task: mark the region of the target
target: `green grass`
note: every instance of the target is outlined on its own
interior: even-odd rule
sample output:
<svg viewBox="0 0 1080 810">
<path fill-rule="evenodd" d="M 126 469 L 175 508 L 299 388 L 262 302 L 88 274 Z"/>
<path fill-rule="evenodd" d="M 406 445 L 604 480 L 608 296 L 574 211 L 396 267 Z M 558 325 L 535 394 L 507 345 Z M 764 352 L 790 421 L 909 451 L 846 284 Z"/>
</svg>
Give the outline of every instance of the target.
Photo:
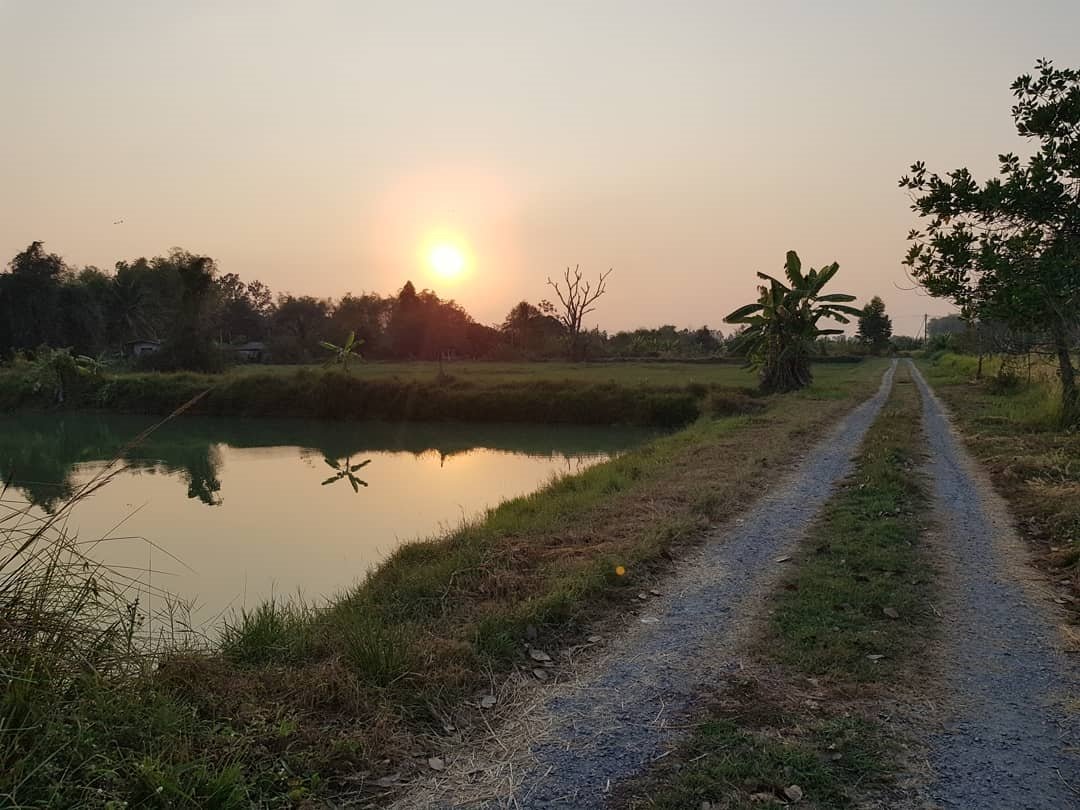
<svg viewBox="0 0 1080 810">
<path fill-rule="evenodd" d="M 887 745 L 881 740 L 879 730 L 871 724 L 852 718 L 817 720 L 800 716 L 776 717 L 768 724 L 758 717 L 754 732 L 745 730 L 745 714 L 739 719 L 712 719 L 697 730 L 692 748 L 696 759 L 658 789 L 646 792 L 648 798 L 633 805 L 661 810 L 684 810 L 698 808 L 708 801 L 710 807 L 732 810 L 786 806 L 791 803 L 784 791 L 795 785 L 820 809 L 850 806 L 850 785 L 879 778 Z"/>
<path fill-rule="evenodd" d="M 657 363 L 573 364 L 561 363 L 453 363 L 447 376 L 439 377 L 437 363 L 359 364 L 351 372 L 315 367 L 244 366 L 221 375 L 185 373 L 112 373 L 76 378 L 66 393 L 65 407 L 164 415 L 204 392 L 209 392 L 192 408 L 192 412 L 218 416 L 301 417 L 341 420 L 523 422 L 543 424 L 623 424 L 670 427 L 684 426 L 702 415 L 729 415 L 752 412 L 762 406 L 752 390 L 756 379 L 748 370 L 729 364 Z M 53 386 L 41 386 L 39 378 L 25 369 L 0 370 L 0 410 L 55 407 Z M 816 367 L 820 392 L 850 377 L 851 364 L 822 364 Z"/>
<path fill-rule="evenodd" d="M 834 808 L 856 807 L 864 790 L 882 787 L 895 766 L 893 748 L 869 709 L 853 705 L 853 698 L 867 683 L 902 681 L 934 625 L 925 608 L 933 588 L 926 558 L 919 549 L 920 524 L 928 503 L 918 468 L 921 445 L 919 397 L 912 383 L 901 369 L 892 395 L 865 439 L 852 476 L 832 498 L 802 544 L 791 573 L 773 596 L 769 622 L 755 652 L 771 673 L 768 681 L 745 680 L 722 685 L 706 722 L 675 757 L 634 790 L 638 807 L 661 808 L 717 807 L 746 808 L 785 804 L 784 789 L 796 784 L 812 806 Z M 800 696 L 809 686 L 819 704 L 809 708 Z"/>
<path fill-rule="evenodd" d="M 778 658 L 799 672 L 865 682 L 893 676 L 896 667 L 903 667 L 912 649 L 926 634 L 932 621 L 925 606 L 930 586 L 926 561 L 919 548 L 919 533 L 929 504 L 919 468 L 921 447 L 919 396 L 909 378 L 901 371 L 897 376 L 895 391 L 866 439 L 857 463 L 857 471 L 829 502 L 807 539 L 794 576 L 787 580 L 778 597 L 772 620 Z M 899 618 L 890 618 L 885 611 L 896 612 Z"/>
<path fill-rule="evenodd" d="M 332 805 L 341 790 L 353 794 L 365 787 L 350 778 L 363 771 L 377 776 L 416 768 L 416 751 L 427 750 L 449 716 L 464 735 L 498 719 L 475 708 L 476 695 L 494 688 L 521 663 L 527 631 L 535 631 L 537 643 L 555 649 L 586 634 L 593 621 L 620 612 L 627 596 L 664 572 L 673 549 L 695 541 L 709 523 L 740 510 L 805 442 L 876 387 L 882 363 L 830 367 L 808 392 L 763 400 L 764 412 L 697 419 L 689 427 L 504 505 L 442 537 L 403 546 L 361 585 L 324 606 L 275 601 L 234 617 L 217 651 L 171 654 L 133 676 L 71 684 L 50 680 L 21 706 L 38 717 L 18 743 L 3 750 L 6 773 L 16 774 L 4 787 L 26 805 L 83 806 L 113 799 L 144 807 L 288 806 L 314 793 Z M 15 728 L 20 718 L 8 713 L 5 728 Z"/>
<path fill-rule="evenodd" d="M 984 426 L 998 426 L 1006 432 L 1024 429 L 1035 431 L 1058 431 L 1061 421 L 1060 385 L 1056 379 L 1056 367 L 1045 360 L 1036 360 L 1031 370 L 1031 382 L 1027 382 L 1027 369 L 1022 367 L 1002 380 L 1000 374 L 1003 360 L 999 357 L 983 358 L 983 380 L 977 380 L 978 357 L 941 352 L 918 364 L 928 381 L 935 387 L 954 388 L 964 386 L 969 388 L 966 399 L 979 410 L 978 418 Z"/>
</svg>

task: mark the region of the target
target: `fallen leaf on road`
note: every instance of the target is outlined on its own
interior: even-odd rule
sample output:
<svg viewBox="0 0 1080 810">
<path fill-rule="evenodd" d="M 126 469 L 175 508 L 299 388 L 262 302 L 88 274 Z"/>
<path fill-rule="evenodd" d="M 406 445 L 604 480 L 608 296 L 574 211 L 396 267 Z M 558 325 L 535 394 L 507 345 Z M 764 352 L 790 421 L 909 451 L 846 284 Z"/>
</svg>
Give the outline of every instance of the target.
<svg viewBox="0 0 1080 810">
<path fill-rule="evenodd" d="M 439 757 L 432 757 L 428 759 L 428 765 L 432 770 L 439 771 L 443 771 L 446 767 L 443 759 Z"/>
<path fill-rule="evenodd" d="M 539 662 L 545 662 L 553 660 L 546 652 L 537 648 L 529 648 L 529 655 L 532 660 Z"/>
<path fill-rule="evenodd" d="M 875 662 L 885 658 L 886 656 L 882 654 L 869 654 L 865 657 L 870 661 Z"/>
<path fill-rule="evenodd" d="M 785 562 L 791 559 L 791 555 L 784 555 L 774 559 L 774 562 L 779 563 Z"/>
<path fill-rule="evenodd" d="M 486 695 L 481 698 L 480 702 L 480 706 L 485 709 L 494 707 L 496 705 L 497 701 L 496 697 L 492 695 Z"/>
<path fill-rule="evenodd" d="M 784 788 L 784 794 L 787 799 L 792 802 L 798 802 L 803 798 L 804 794 L 802 788 L 794 784 Z"/>
<path fill-rule="evenodd" d="M 899 619 L 900 615 L 898 611 L 893 607 L 884 607 L 882 613 L 887 617 L 891 619 Z"/>
<path fill-rule="evenodd" d="M 532 674 L 540 681 L 547 681 L 549 678 L 549 673 L 544 669 L 540 668 L 536 668 L 532 670 Z"/>
</svg>

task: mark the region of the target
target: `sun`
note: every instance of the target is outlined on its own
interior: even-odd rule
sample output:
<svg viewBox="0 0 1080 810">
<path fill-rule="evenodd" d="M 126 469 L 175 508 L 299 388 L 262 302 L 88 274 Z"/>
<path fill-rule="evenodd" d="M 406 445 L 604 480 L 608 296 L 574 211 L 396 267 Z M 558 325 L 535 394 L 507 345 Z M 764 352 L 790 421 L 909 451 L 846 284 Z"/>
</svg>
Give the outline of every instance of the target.
<svg viewBox="0 0 1080 810">
<path fill-rule="evenodd" d="M 464 253 L 459 247 L 450 243 L 438 243 L 429 251 L 428 260 L 431 268 L 436 275 L 444 279 L 450 280 L 458 278 L 464 270 L 466 262 Z"/>
</svg>

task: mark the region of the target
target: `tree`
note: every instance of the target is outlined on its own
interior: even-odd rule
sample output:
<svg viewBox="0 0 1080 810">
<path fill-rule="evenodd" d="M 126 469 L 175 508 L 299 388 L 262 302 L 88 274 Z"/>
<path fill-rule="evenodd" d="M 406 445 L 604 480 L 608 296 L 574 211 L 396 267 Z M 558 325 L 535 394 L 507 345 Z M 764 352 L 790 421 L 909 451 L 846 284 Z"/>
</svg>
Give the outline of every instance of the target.
<svg viewBox="0 0 1080 810">
<path fill-rule="evenodd" d="M 703 325 L 700 329 L 694 332 L 693 341 L 696 348 L 701 354 L 710 355 L 717 353 L 721 347 L 721 337 L 718 333 L 714 334 L 707 325 Z"/>
<path fill-rule="evenodd" d="M 892 335 L 892 325 L 891 318 L 886 314 L 884 301 L 879 297 L 875 295 L 868 304 L 866 304 L 859 316 L 857 336 L 859 341 L 869 346 L 873 353 L 878 354 L 887 349 Z"/>
<path fill-rule="evenodd" d="M 172 329 L 159 355 L 154 357 L 154 363 L 160 368 L 205 371 L 215 371 L 220 369 L 222 360 L 211 339 L 209 310 L 215 285 L 214 276 L 216 269 L 213 259 L 207 256 L 196 255 L 175 248 L 164 261 L 173 266 L 180 280 L 181 290 L 179 305 Z"/>
<path fill-rule="evenodd" d="M 368 351 L 379 351 L 383 340 L 394 300 L 369 293 L 357 297 L 348 292 L 338 301 L 331 318 L 331 328 L 332 340 L 339 343 L 351 333 L 355 333 L 357 340 L 365 345 Z"/>
<path fill-rule="evenodd" d="M 70 273 L 62 258 L 56 254 L 46 253 L 42 241 L 34 241 L 23 251 L 15 256 L 9 263 L 10 272 L 0 275 L 0 339 L 5 349 L 32 349 L 43 344 L 57 345 L 61 337 L 58 333 L 59 300 L 63 279 Z"/>
<path fill-rule="evenodd" d="M 1000 320 L 1015 330 L 1036 330 L 1045 334 L 1058 364 L 1063 419 L 1068 423 L 1080 422 L 1080 400 L 1071 353 L 1072 336 L 1080 323 L 1080 70 L 1056 69 L 1048 59 L 1036 62 L 1036 76 L 1022 75 L 1011 86 L 1016 102 L 1011 111 L 1019 136 L 1037 142 L 1038 150 L 1025 162 L 1012 153 L 999 155 L 999 176 L 979 185 L 966 167 L 941 175 L 928 173 L 924 162 L 916 162 L 898 184 L 912 193 L 912 211 L 929 222 L 925 231 L 911 230 L 905 263 L 931 295 L 952 299 L 968 321 Z"/>
<path fill-rule="evenodd" d="M 745 324 L 747 328 L 740 335 L 750 366 L 759 370 L 762 390 L 767 393 L 786 392 L 806 387 L 812 382 L 810 359 L 816 340 L 823 335 L 842 334 L 840 329 L 820 329 L 817 324 L 824 317 L 846 324 L 850 321 L 845 315 L 860 316 L 863 311 L 846 305 L 855 296 L 844 294 L 821 295 L 822 289 L 838 271 L 837 263 L 802 274 L 800 257 L 793 251 L 788 251 L 784 270 L 790 286 L 760 271 L 757 276 L 769 284 L 759 286 L 759 301 L 736 309 L 725 318 L 726 323 Z"/>
<path fill-rule="evenodd" d="M 218 278 L 216 282 L 216 290 L 219 306 L 217 316 L 219 333 L 223 343 L 258 340 L 264 337 L 266 329 L 266 317 L 255 304 L 251 292 L 252 284 L 245 285 L 235 273 L 227 273 Z"/>
<path fill-rule="evenodd" d="M 555 290 L 561 308 L 557 309 L 551 305 L 553 312 L 566 329 L 568 341 L 568 352 L 571 360 L 582 359 L 582 344 L 581 337 L 584 316 L 596 310 L 594 304 L 606 291 L 606 281 L 613 269 L 601 273 L 595 287 L 589 282 L 584 280 L 579 265 L 572 271 L 567 267 L 562 282 L 553 282 L 549 276 L 547 283 Z"/>
<path fill-rule="evenodd" d="M 325 340 L 331 306 L 330 301 L 309 296 L 295 297 L 288 294 L 279 297 L 271 322 L 273 338 L 273 353 L 276 358 L 293 362 L 310 360 L 319 341 Z"/>
<path fill-rule="evenodd" d="M 521 301 L 512 308 L 499 328 L 503 335 L 509 339 L 511 346 L 520 351 L 532 353 L 541 352 L 549 345 L 555 346 L 565 337 L 565 330 L 561 322 L 550 314 L 546 314 L 539 306 L 535 306 L 525 301 Z"/>
</svg>

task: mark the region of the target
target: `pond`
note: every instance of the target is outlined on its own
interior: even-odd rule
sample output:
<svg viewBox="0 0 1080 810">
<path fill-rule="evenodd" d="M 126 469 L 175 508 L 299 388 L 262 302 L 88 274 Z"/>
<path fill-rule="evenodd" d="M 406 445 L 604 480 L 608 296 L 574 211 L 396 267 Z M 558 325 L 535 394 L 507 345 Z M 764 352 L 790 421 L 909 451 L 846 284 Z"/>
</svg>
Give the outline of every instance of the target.
<svg viewBox="0 0 1080 810">
<path fill-rule="evenodd" d="M 232 611 L 272 597 L 301 595 L 311 602 L 330 596 L 361 580 L 368 569 L 404 542 L 433 535 L 478 516 L 503 500 L 534 491 L 556 476 L 576 472 L 616 455 L 654 435 L 642 429 L 557 426 L 340 423 L 282 420 L 180 418 L 161 427 L 134 448 L 127 444 L 153 423 L 149 418 L 103 415 L 34 415 L 0 416 L 0 475 L 11 482 L 4 502 L 28 504 L 33 512 L 52 512 L 117 456 L 124 458 L 113 478 L 74 509 L 68 527 L 83 543 L 93 543 L 93 557 L 136 576 L 142 605 L 160 611 L 161 589 L 180 598 L 190 608 L 192 625 L 208 630 Z"/>
</svg>

